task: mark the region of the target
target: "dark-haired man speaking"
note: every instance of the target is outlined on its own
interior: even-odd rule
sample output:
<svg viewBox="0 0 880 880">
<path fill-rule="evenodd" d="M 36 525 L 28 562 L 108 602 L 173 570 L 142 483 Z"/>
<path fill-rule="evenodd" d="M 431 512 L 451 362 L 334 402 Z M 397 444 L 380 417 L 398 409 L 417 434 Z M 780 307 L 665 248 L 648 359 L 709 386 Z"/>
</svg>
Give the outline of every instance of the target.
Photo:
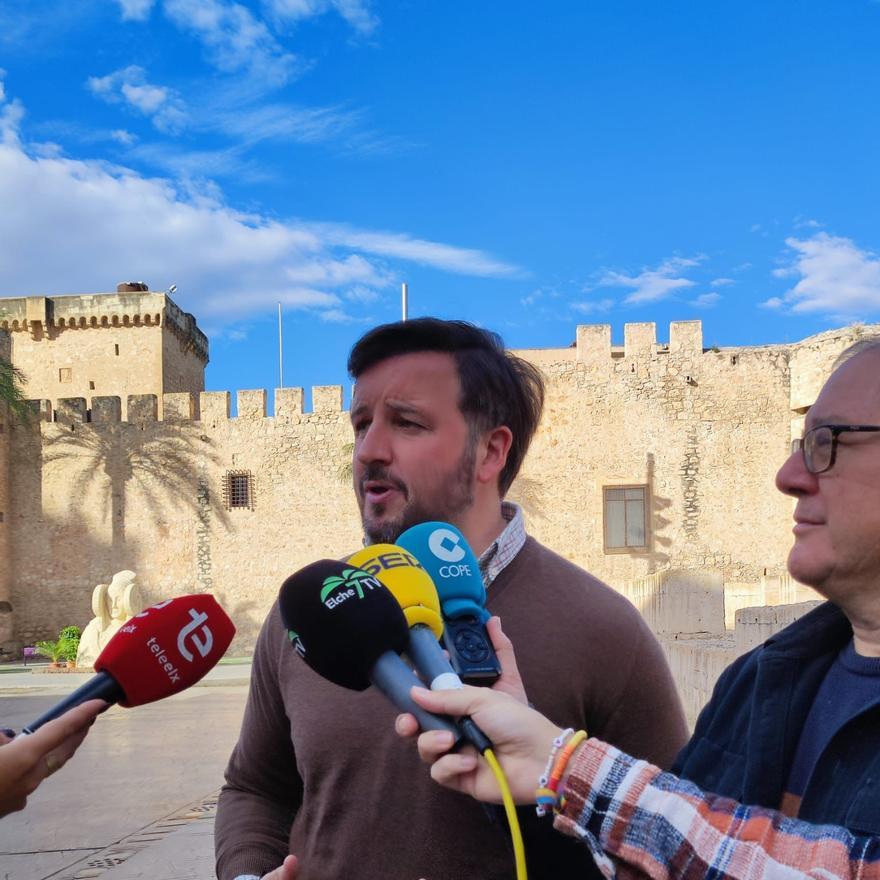
<svg viewBox="0 0 880 880">
<path fill-rule="evenodd" d="M 628 601 L 527 535 L 520 510 L 503 500 L 522 463 L 541 414 L 545 389 L 536 368 L 506 352 L 498 336 L 465 323 L 426 318 L 377 327 L 355 344 L 347 366 L 356 383 L 351 411 L 354 433 L 354 485 L 368 542 L 393 541 L 409 526 L 432 519 L 455 523 L 479 557 L 491 612 L 500 615 L 516 648 L 524 684 L 539 710 L 561 724 L 585 729 L 631 753 L 667 767 L 687 736 L 682 711 L 666 662 L 656 641 Z M 291 651 L 276 605 L 264 625 L 255 651 L 251 689 L 240 738 L 230 759 L 216 822 L 217 869 L 220 880 L 268 876 L 275 880 L 331 878 L 461 880 L 507 878 L 513 869 L 506 828 L 492 825 L 479 805 L 432 785 L 414 751 L 401 745 L 393 731 L 394 708 L 375 692 L 351 693 L 322 680 Z M 533 822 L 526 832 L 531 877 L 587 876 L 596 869 L 582 851 Z"/>
</svg>

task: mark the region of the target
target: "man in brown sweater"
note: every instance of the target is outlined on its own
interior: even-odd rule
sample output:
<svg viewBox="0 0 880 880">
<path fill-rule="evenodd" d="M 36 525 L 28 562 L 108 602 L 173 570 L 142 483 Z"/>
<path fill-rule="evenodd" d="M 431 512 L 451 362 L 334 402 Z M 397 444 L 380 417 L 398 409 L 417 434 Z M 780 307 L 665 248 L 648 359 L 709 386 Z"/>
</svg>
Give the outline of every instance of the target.
<svg viewBox="0 0 880 880">
<path fill-rule="evenodd" d="M 534 367 L 506 353 L 498 336 L 464 323 L 419 319 L 380 327 L 367 333 L 353 348 L 348 367 L 356 382 L 351 414 L 355 434 L 354 483 L 368 542 L 393 541 L 408 527 L 431 519 L 457 524 L 480 559 L 490 612 L 500 616 L 516 649 L 525 689 L 540 711 L 561 725 L 585 729 L 630 753 L 667 767 L 687 737 L 681 706 L 661 649 L 633 607 L 605 585 L 526 535 L 520 510 L 502 499 L 516 476 L 540 418 L 544 387 Z M 349 692 L 319 678 L 292 651 L 276 605 L 266 619 L 254 657 L 251 688 L 241 734 L 228 766 L 214 830 L 219 880 L 418 880 L 500 880 L 514 873 L 505 824 L 493 824 L 478 804 L 431 784 L 414 749 L 398 741 L 393 728 L 396 710 L 374 691 Z M 551 826 L 522 817 L 531 877 L 596 876 L 591 860 L 571 842 L 553 836 Z"/>
</svg>

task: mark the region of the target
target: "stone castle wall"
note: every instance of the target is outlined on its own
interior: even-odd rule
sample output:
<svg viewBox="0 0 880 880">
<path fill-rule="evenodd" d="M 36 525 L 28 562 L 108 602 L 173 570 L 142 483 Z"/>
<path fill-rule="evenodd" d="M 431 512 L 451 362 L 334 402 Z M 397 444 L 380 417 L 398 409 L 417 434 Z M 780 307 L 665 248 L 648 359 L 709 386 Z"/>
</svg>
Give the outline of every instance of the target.
<svg viewBox="0 0 880 880">
<path fill-rule="evenodd" d="M 317 558 L 352 553 L 362 542 L 351 484 L 341 476 L 351 432 L 339 387 L 315 389 L 315 412 L 303 414 L 301 389 L 286 389 L 276 392 L 276 416 L 265 418 L 265 391 L 238 393 L 238 417 L 230 419 L 228 393 L 200 394 L 200 422 L 188 419 L 195 405 L 190 394 L 165 394 L 165 420 L 156 422 L 156 400 L 130 397 L 128 422 L 119 421 L 119 401 L 91 399 L 91 413 L 108 414 L 109 421 L 84 423 L 85 403 L 57 411 L 58 421 L 15 427 L 11 435 L 15 462 L 10 486 L 17 503 L 12 555 L 18 560 L 12 586 L 17 641 L 25 644 L 54 633 L 69 623 L 84 625 L 90 617 L 90 595 L 95 584 L 106 582 L 113 571 L 134 569 L 148 603 L 185 592 L 212 591 L 235 620 L 240 636 L 233 651 L 250 650 L 259 627 L 285 576 Z M 253 476 L 253 509 L 226 509 L 223 498 L 224 476 L 230 470 L 248 470 Z"/>
<path fill-rule="evenodd" d="M 228 392 L 189 393 L 42 401 L 42 422 L 11 428 L 10 498 L 14 499 L 11 552 L 14 564 L 10 588 L 18 645 L 56 634 L 63 625 L 88 621 L 91 590 L 121 568 L 135 570 L 148 602 L 188 591 L 213 591 L 240 628 L 233 652 L 247 652 L 283 579 L 295 569 L 324 556 L 340 557 L 360 546 L 361 534 L 350 479 L 345 476 L 352 436 L 339 385 L 313 389 L 314 412 L 304 413 L 302 388 L 275 391 L 275 417 L 267 417 L 264 391 L 238 391 L 237 418 L 231 418 Z M 822 335 L 799 345 L 703 350 L 699 322 L 673 323 L 668 343 L 657 343 L 654 325 L 627 325 L 624 347 L 612 347 L 610 327 L 580 327 L 574 348 L 519 352 L 537 364 L 548 380 L 544 419 L 511 496 L 523 504 L 532 534 L 614 586 L 672 569 L 709 569 L 725 581 L 752 582 L 782 575 L 789 545 L 792 503 L 773 489 L 774 473 L 786 457 L 791 436 L 793 368 L 806 377 L 815 362 L 827 363 L 861 332 L 857 327 Z M 652 525 L 647 552 L 604 552 L 602 486 L 648 484 Z M 232 470 L 251 473 L 253 509 L 226 509 L 223 490 L 226 476 Z M 689 603 L 673 609 L 647 595 L 651 615 L 668 629 Z M 696 586 L 690 603 L 715 602 L 716 587 Z"/>
<path fill-rule="evenodd" d="M 776 573 L 783 571 L 790 503 L 772 488 L 775 472 L 787 456 L 790 436 L 788 352 L 785 347 L 743 348 L 727 351 L 703 351 L 699 322 L 672 323 L 669 345 L 657 345 L 654 324 L 627 325 L 624 348 L 612 349 L 609 325 L 579 327 L 577 349 L 519 353 L 537 362 L 548 380 L 545 416 L 522 472 L 525 483 L 535 496 L 533 530 L 549 544 L 614 584 L 668 568 L 714 568 L 730 579 L 756 579 L 769 566 Z M 647 552 L 605 553 L 603 546 L 603 486 L 649 485 L 651 516 Z"/>
<path fill-rule="evenodd" d="M 25 376 L 24 392 L 31 397 L 50 400 L 115 395 L 121 396 L 124 414 L 128 395 L 185 391 L 198 392 L 204 389 L 204 368 L 208 358 L 208 343 L 192 316 L 181 311 L 166 294 L 140 291 L 72 296 L 7 298 L 0 300 L 0 327 L 11 333 L 13 361 Z"/>
</svg>

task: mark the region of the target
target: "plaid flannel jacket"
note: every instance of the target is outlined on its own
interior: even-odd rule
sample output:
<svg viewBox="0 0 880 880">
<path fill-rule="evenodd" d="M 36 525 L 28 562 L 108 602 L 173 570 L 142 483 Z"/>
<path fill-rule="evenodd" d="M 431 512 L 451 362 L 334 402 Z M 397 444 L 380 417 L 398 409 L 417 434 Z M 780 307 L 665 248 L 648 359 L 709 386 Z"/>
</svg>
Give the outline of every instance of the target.
<svg viewBox="0 0 880 880">
<path fill-rule="evenodd" d="M 605 877 L 650 877 L 656 880 L 704 878 L 750 880 L 801 878 L 857 878 L 861 880 L 880 880 L 880 837 L 858 837 L 840 826 L 810 824 L 768 809 L 741 805 L 730 799 L 706 793 L 694 785 L 592 738 L 573 759 L 565 788 L 567 801 L 554 821 L 558 830 L 580 838 L 590 849 L 597 864 Z"/>
</svg>

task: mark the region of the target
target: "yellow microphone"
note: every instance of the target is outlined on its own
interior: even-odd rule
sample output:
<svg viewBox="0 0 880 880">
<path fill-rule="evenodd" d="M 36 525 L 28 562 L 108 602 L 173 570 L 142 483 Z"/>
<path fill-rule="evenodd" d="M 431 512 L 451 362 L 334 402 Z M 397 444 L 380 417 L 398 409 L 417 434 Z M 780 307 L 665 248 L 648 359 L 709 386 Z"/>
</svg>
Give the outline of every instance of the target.
<svg viewBox="0 0 880 880">
<path fill-rule="evenodd" d="M 355 553 L 348 561 L 378 578 L 396 598 L 403 611 L 410 629 L 409 643 L 406 652 L 420 675 L 432 690 L 461 688 L 462 683 L 439 644 L 443 631 L 443 621 L 439 597 L 431 577 L 417 559 L 402 547 L 390 544 L 373 544 Z"/>
</svg>

